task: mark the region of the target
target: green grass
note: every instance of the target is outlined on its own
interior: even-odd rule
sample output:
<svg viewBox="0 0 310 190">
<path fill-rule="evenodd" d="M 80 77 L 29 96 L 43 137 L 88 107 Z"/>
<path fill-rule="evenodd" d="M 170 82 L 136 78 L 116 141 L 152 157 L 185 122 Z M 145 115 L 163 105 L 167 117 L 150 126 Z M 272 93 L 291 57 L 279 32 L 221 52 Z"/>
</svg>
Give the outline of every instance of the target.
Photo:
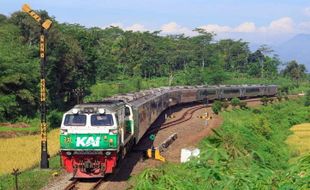
<svg viewBox="0 0 310 190">
<path fill-rule="evenodd" d="M 29 132 L 31 133 L 34 132 L 32 133 L 37 132 L 40 130 L 38 130 L 39 126 L 33 127 L 21 128 L 17 128 L 2 126 L 0 126 L 0 132 L 14 131 L 19 132 Z"/>
<path fill-rule="evenodd" d="M 29 125 L 30 126 L 25 128 L 21 128 L 6 126 L 0 126 L 0 132 L 17 132 L 21 134 L 27 134 L 31 133 L 31 134 L 40 132 L 40 120 L 38 115 L 36 118 L 33 118 L 21 117 L 17 119 L 16 123 L 23 122 L 21 123 L 25 123 Z M 49 129 L 60 127 L 60 124 L 57 124 L 57 126 L 51 126 L 51 121 L 49 121 L 48 124 Z M 60 122 L 61 122 L 61 118 L 62 114 L 61 112 L 57 112 L 60 114 L 60 118 L 57 118 L 57 121 Z"/>
<path fill-rule="evenodd" d="M 280 103 L 275 103 L 269 106 L 245 110 L 237 110 L 221 113 L 225 121 L 220 128 L 215 131 L 214 135 L 204 139 L 200 144 L 201 153 L 200 157 L 184 164 L 177 164 L 167 163 L 160 167 L 146 170 L 132 179 L 133 189 L 220 189 L 234 190 L 241 189 L 306 189 L 310 187 L 310 153 L 301 157 L 290 151 L 289 146 L 284 142 L 290 133 L 289 128 L 296 124 L 310 121 L 310 107 L 303 106 L 303 100 L 299 99 Z M 288 160 L 296 160 L 293 162 Z"/>
<path fill-rule="evenodd" d="M 50 169 L 42 170 L 37 167 L 22 172 L 18 177 L 18 181 L 19 189 L 26 190 L 36 190 L 40 189 L 46 185 L 47 185 L 49 180 L 54 177 L 51 175 L 56 172 L 60 172 L 61 168 L 60 167 L 59 158 L 60 160 L 59 156 L 56 156 L 51 158 L 49 163 L 50 165 Z M 10 190 L 15 188 L 15 184 L 14 177 L 11 175 L 2 175 L 4 176 L 0 176 L 0 190 Z"/>
<path fill-rule="evenodd" d="M 27 117 L 23 117 L 18 119 L 17 123 L 20 122 L 21 122 L 25 123 L 29 125 L 29 127 L 23 128 L 19 128 L 7 126 L 0 126 L 0 132 L 18 132 L 20 134 L 24 134 L 35 133 L 39 132 L 40 128 L 39 129 L 40 124 L 40 120 L 37 118 L 31 119 L 25 118 Z"/>
</svg>

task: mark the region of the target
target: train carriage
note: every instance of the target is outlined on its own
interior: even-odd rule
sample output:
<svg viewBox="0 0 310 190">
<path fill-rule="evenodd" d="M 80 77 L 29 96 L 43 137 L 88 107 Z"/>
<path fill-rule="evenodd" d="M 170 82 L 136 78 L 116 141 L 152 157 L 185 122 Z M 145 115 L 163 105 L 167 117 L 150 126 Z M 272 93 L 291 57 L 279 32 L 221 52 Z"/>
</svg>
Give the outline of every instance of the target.
<svg viewBox="0 0 310 190">
<path fill-rule="evenodd" d="M 225 87 L 220 87 L 220 92 L 219 99 L 231 99 L 235 97 L 240 98 L 242 94 L 242 87 L 240 86 L 223 86 Z"/>
<path fill-rule="evenodd" d="M 258 97 L 263 95 L 264 93 L 264 87 L 258 86 L 245 86 L 243 90 L 243 95 L 241 95 L 245 98 Z"/>
</svg>

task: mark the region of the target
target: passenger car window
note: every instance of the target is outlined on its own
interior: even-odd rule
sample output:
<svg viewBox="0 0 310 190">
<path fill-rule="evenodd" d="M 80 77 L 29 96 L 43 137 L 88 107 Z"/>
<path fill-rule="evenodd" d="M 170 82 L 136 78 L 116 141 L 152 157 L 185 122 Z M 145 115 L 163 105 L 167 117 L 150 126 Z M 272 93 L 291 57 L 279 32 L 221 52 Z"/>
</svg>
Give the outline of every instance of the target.
<svg viewBox="0 0 310 190">
<path fill-rule="evenodd" d="M 110 114 L 93 114 L 95 115 L 91 115 L 91 125 L 94 126 L 112 126 L 114 124 L 112 115 Z"/>
<path fill-rule="evenodd" d="M 67 126 L 85 126 L 86 124 L 86 115 L 76 114 L 68 114 L 65 116 L 64 125 Z"/>
</svg>

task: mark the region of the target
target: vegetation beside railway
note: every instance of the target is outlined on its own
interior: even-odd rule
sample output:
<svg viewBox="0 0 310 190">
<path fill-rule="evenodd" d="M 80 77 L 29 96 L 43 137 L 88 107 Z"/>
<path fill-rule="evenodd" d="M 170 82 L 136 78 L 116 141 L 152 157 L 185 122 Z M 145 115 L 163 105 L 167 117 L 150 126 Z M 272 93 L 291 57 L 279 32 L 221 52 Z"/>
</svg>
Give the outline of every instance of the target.
<svg viewBox="0 0 310 190">
<path fill-rule="evenodd" d="M 59 111 L 66 111 L 86 96 L 85 100 L 97 100 L 112 94 L 139 90 L 145 88 L 174 85 L 228 84 L 247 84 L 251 83 L 262 84 L 279 84 L 292 90 L 297 86 L 304 86 L 303 82 L 309 82 L 309 77 L 305 72 L 305 66 L 294 61 L 283 63 L 268 47 L 264 46 L 253 52 L 250 51 L 248 43 L 241 40 L 227 39 L 216 41 L 213 34 L 200 29 L 196 30 L 199 35 L 190 37 L 179 35 L 162 36 L 159 31 L 151 32 L 141 32 L 125 31 L 117 27 L 110 27 L 103 29 L 94 27 L 90 29 L 77 24 L 59 23 L 53 17 L 53 26 L 49 32 L 46 70 L 47 70 L 48 108 L 50 115 L 50 122 L 57 120 Z M 41 29 L 34 20 L 24 13 L 16 12 L 8 17 L 0 13 L 0 122 L 18 122 L 24 118 L 38 118 L 38 86 L 39 80 L 38 45 L 38 35 Z M 46 11 L 37 11 L 44 18 L 50 17 Z"/>
<path fill-rule="evenodd" d="M 163 166 L 146 170 L 133 179 L 133 189 L 305 189 L 309 188 L 310 170 L 310 156 L 309 152 L 302 155 L 297 151 L 293 150 L 284 142 L 291 133 L 290 129 L 293 125 L 305 122 L 310 122 L 310 107 L 304 105 L 304 100 L 298 99 L 272 104 L 258 108 L 252 108 L 244 110 L 236 110 L 221 112 L 224 122 L 222 126 L 215 131 L 213 135 L 204 139 L 200 144 L 201 153 L 200 157 L 184 164 L 176 164 L 168 163 Z"/>
<path fill-rule="evenodd" d="M 59 174 L 61 172 L 61 168 L 59 162 L 60 159 L 59 156 L 55 156 L 50 159 L 50 169 L 45 170 L 41 170 L 38 166 L 36 166 L 31 169 L 25 170 L 27 171 L 22 171 L 21 173 L 18 177 L 18 185 L 20 189 L 25 190 L 38 190 L 42 188 L 46 185 L 47 185 L 52 176 L 55 175 Z M 7 174 L 5 175 L 1 175 L 0 178 L 0 190 L 13 190 L 15 186 L 15 183 L 14 178 L 11 174 Z"/>
<path fill-rule="evenodd" d="M 41 137 L 38 133 L 38 135 L 32 135 L 13 138 L 0 138 L 0 176 L 4 174 L 8 174 L 12 172 L 13 168 L 17 168 L 21 171 L 28 169 L 35 166 L 39 163 L 40 155 L 40 143 Z M 54 156 L 58 153 L 60 145 L 59 144 L 59 129 L 53 129 L 48 134 L 48 148 L 50 156 Z"/>
</svg>

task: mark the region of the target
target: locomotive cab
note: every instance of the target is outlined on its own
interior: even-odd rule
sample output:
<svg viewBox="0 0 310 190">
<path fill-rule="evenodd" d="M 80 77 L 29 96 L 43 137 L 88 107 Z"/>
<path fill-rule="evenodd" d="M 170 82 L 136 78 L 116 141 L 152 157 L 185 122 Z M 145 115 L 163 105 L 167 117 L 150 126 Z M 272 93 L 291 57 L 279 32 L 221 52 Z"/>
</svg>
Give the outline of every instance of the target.
<svg viewBox="0 0 310 190">
<path fill-rule="evenodd" d="M 64 114 L 61 127 L 60 142 L 62 164 L 68 172 L 72 173 L 75 178 L 102 177 L 107 173 L 112 173 L 115 167 L 118 158 L 119 152 L 123 150 L 123 146 L 131 139 L 133 132 L 132 111 L 128 105 L 128 109 L 125 103 L 120 102 L 108 104 L 104 103 L 98 104 L 84 104 L 78 105 Z"/>
</svg>

